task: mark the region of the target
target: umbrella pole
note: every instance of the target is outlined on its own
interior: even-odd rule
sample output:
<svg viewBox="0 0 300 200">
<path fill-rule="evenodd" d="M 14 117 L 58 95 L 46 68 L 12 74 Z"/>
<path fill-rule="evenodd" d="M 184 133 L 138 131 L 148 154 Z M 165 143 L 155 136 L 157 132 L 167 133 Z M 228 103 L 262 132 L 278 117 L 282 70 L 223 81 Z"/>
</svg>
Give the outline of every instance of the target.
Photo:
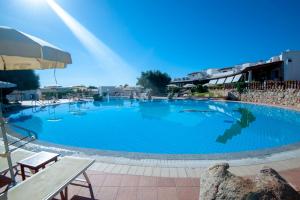
<svg viewBox="0 0 300 200">
<path fill-rule="evenodd" d="M 7 160 L 9 168 L 11 179 L 12 181 L 12 185 L 15 185 L 16 182 L 15 179 L 13 168 L 11 157 L 10 151 L 9 148 L 8 139 L 6 134 L 7 134 L 5 126 L 5 123 L 3 118 L 2 109 L 2 102 L 0 102 L 0 123 L 1 129 L 3 140 L 5 151 L 5 155 L 7 158 Z"/>
</svg>

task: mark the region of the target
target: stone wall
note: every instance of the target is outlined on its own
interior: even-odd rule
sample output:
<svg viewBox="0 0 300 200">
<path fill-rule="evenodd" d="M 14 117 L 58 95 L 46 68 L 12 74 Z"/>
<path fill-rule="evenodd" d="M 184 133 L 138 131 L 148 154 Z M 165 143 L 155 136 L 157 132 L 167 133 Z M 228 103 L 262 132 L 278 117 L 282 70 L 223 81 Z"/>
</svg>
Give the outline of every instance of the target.
<svg viewBox="0 0 300 200">
<path fill-rule="evenodd" d="M 300 108 L 300 89 L 271 89 L 267 90 L 248 90 L 244 92 L 241 96 L 241 100 L 247 102 L 252 102 L 268 104 L 287 106 L 291 106 Z M 227 97 L 227 98 L 232 100 L 236 100 L 240 98 L 240 96 L 236 90 L 232 89 L 212 89 L 214 90 L 210 90 L 210 92 Z"/>
</svg>

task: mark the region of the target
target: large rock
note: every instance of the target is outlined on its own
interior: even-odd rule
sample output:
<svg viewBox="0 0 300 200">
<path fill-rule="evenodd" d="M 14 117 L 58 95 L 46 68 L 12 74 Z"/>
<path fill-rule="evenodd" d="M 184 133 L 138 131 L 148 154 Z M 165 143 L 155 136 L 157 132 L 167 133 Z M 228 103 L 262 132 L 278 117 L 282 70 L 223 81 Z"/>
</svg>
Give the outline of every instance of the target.
<svg viewBox="0 0 300 200">
<path fill-rule="evenodd" d="M 227 200 L 292 200 L 296 200 L 300 199 L 300 195 L 274 170 L 270 168 L 263 168 L 257 176 L 253 179 L 245 178 L 237 176 L 228 171 L 229 165 L 228 163 L 222 163 L 209 168 L 201 177 L 200 182 L 200 200 L 220 200 L 218 199 Z"/>
</svg>

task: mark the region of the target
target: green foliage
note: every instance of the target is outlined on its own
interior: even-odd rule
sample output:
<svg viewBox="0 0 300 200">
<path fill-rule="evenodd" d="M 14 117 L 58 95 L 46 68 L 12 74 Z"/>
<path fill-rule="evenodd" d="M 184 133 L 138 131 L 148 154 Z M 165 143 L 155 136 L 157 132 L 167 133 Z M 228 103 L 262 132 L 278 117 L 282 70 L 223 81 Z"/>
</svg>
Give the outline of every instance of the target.
<svg viewBox="0 0 300 200">
<path fill-rule="evenodd" d="M 246 86 L 245 82 L 237 82 L 235 85 L 236 88 L 239 94 L 245 93 L 244 92 L 246 88 Z"/>
<path fill-rule="evenodd" d="M 18 87 L 14 88 L 1 89 L 1 97 L 4 97 L 3 100 L 1 98 L 1 102 L 6 103 L 8 103 L 7 98 L 6 100 L 5 96 L 10 93 L 15 89 L 20 90 L 33 90 L 39 88 L 39 76 L 35 74 L 33 70 L 17 70 L 15 71 L 0 71 L 0 81 L 8 82 L 16 84 L 17 86 Z"/>
<path fill-rule="evenodd" d="M 169 75 L 167 73 L 163 73 L 158 70 L 154 71 L 150 70 L 151 71 L 142 72 L 140 77 L 138 78 L 137 85 L 141 85 L 142 86 L 146 89 L 151 89 L 153 95 L 164 95 L 166 92 L 166 86 L 170 83 L 171 79 Z"/>
<path fill-rule="evenodd" d="M 95 101 L 102 101 L 103 100 L 103 96 L 99 95 L 100 94 L 97 94 L 93 95 L 94 102 Z"/>
<path fill-rule="evenodd" d="M 168 91 L 168 92 L 175 93 L 179 93 L 180 92 L 180 88 L 176 88 L 172 87 L 173 88 L 169 88 Z"/>
<path fill-rule="evenodd" d="M 36 73 L 32 70 L 18 70 L 14 71 L 0 71 L 0 80 L 3 81 L 13 83 L 17 85 L 17 89 L 20 90 L 33 90 L 39 88 L 39 76 L 35 74 Z"/>
<path fill-rule="evenodd" d="M 191 91 L 194 93 L 195 92 L 199 93 L 203 93 L 208 92 L 208 91 L 207 87 L 204 87 L 200 84 L 198 85 L 194 88 L 193 87 Z"/>
<path fill-rule="evenodd" d="M 255 121 L 256 119 L 256 118 L 251 111 L 245 108 L 237 108 L 239 109 L 235 110 L 241 114 L 241 116 L 240 120 L 237 120 L 234 124 L 233 123 L 229 129 L 225 130 L 224 134 L 219 136 L 218 137 L 216 140 L 217 142 L 225 144 L 227 143 L 227 141 L 238 135 L 242 133 L 242 129 L 249 127 L 251 123 Z"/>
</svg>

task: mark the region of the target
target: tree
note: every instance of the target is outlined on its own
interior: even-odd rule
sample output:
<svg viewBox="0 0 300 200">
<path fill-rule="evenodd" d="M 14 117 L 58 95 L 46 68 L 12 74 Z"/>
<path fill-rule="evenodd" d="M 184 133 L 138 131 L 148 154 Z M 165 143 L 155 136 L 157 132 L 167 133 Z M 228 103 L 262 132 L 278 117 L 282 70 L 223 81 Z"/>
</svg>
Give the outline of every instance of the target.
<svg viewBox="0 0 300 200">
<path fill-rule="evenodd" d="M 239 97 L 241 101 L 241 97 L 242 93 L 244 93 L 246 89 L 246 83 L 244 82 L 238 82 L 235 84 L 236 88 L 236 89 L 239 94 Z"/>
<path fill-rule="evenodd" d="M 35 74 L 36 73 L 32 70 L 20 70 L 16 71 L 0 71 L 0 81 L 8 82 L 13 83 L 17 85 L 17 87 L 15 88 L 2 89 L 1 92 L 2 97 L 4 97 L 15 89 L 20 90 L 33 90 L 39 88 L 39 76 Z M 7 99 L 3 99 L 3 103 L 7 103 Z"/>
<path fill-rule="evenodd" d="M 208 92 L 208 91 L 207 87 L 204 87 L 204 86 L 200 84 L 198 85 L 194 88 L 193 87 L 191 91 L 194 92 L 203 93 Z"/>
<path fill-rule="evenodd" d="M 169 75 L 167 73 L 163 73 L 158 70 L 149 70 L 151 71 L 142 72 L 140 77 L 138 78 L 137 85 L 140 85 L 147 89 L 151 89 L 153 95 L 162 95 L 166 93 L 166 86 L 170 83 L 171 79 Z"/>
<path fill-rule="evenodd" d="M 98 89 L 98 87 L 94 86 L 88 86 L 88 89 Z"/>
</svg>

